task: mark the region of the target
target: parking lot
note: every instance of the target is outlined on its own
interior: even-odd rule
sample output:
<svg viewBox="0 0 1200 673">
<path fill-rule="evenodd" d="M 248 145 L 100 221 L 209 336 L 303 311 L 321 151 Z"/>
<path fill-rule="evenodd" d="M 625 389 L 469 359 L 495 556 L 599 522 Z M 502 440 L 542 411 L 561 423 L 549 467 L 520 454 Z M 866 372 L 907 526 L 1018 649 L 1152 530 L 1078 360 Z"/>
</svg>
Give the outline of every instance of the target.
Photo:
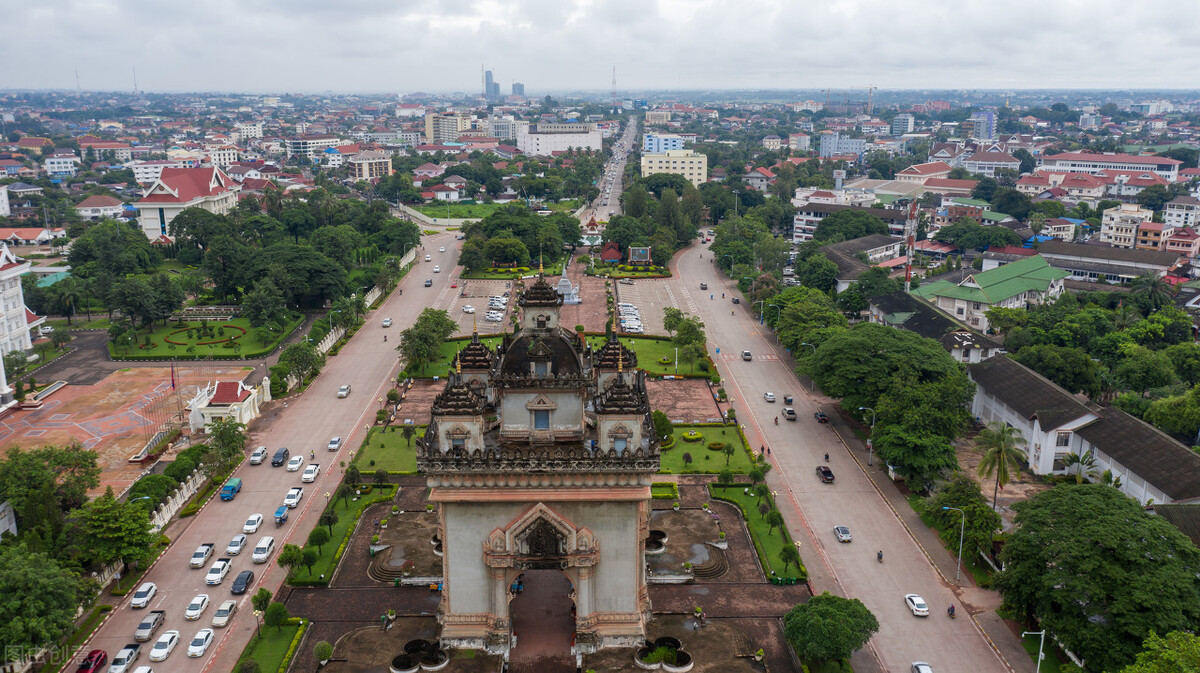
<svg viewBox="0 0 1200 673">
<path fill-rule="evenodd" d="M 689 292 L 679 290 L 678 285 L 663 279 L 639 279 L 633 281 L 633 285 L 616 283 L 618 301 L 635 305 L 639 310 L 645 334 L 656 335 L 668 335 L 663 325 L 663 309 L 672 307 L 697 316 L 698 310 Z"/>
<path fill-rule="evenodd" d="M 459 325 L 458 334 L 467 335 L 472 333 L 473 325 L 477 324 L 479 333 L 485 335 L 498 334 L 506 327 L 509 313 L 513 306 L 511 282 L 502 280 L 458 280 L 458 288 L 453 288 L 450 295 L 445 298 L 439 297 L 435 307 L 447 310 L 451 318 L 457 321 Z M 487 320 L 489 310 L 489 297 L 501 296 L 507 291 L 511 295 L 505 298 L 505 308 L 500 311 L 501 321 Z M 474 308 L 474 314 L 464 312 L 464 305 Z"/>
</svg>

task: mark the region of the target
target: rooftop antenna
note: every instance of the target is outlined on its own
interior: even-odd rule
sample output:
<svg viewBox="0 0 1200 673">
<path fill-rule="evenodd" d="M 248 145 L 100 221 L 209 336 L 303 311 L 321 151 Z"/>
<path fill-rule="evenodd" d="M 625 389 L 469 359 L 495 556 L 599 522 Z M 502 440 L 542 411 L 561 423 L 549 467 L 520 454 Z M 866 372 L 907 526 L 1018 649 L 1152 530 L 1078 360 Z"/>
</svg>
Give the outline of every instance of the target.
<svg viewBox="0 0 1200 673">
<path fill-rule="evenodd" d="M 136 75 L 136 66 L 132 66 L 133 82 L 133 92 L 136 96 L 138 90 Z"/>
<path fill-rule="evenodd" d="M 77 65 L 75 68 L 75 76 L 77 89 L 77 93 L 81 91 L 80 80 Z"/>
<path fill-rule="evenodd" d="M 617 109 L 617 100 L 616 77 L 616 69 L 614 64 L 612 71 L 612 104 L 614 111 Z"/>
</svg>

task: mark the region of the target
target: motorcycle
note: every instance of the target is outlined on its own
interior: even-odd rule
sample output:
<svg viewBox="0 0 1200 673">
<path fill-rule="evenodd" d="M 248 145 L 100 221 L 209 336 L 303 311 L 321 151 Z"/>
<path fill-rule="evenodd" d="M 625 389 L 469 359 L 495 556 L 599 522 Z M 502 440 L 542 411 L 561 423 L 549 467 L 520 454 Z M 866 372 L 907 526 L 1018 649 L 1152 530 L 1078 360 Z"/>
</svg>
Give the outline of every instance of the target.
<svg viewBox="0 0 1200 673">
<path fill-rule="evenodd" d="M 877 552 L 877 559 L 879 563 L 883 563 L 883 553 L 881 550 Z"/>
</svg>

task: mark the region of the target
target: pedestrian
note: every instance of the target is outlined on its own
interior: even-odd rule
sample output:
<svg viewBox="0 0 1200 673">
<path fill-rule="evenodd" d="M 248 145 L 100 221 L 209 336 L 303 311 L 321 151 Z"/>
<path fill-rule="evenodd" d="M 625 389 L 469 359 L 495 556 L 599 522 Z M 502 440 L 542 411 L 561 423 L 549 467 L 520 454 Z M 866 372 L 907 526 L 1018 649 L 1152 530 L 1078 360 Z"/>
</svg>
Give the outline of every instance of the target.
<svg viewBox="0 0 1200 673">
<path fill-rule="evenodd" d="M 769 447 L 767 449 L 767 454 L 770 455 L 771 453 L 771 451 Z"/>
</svg>

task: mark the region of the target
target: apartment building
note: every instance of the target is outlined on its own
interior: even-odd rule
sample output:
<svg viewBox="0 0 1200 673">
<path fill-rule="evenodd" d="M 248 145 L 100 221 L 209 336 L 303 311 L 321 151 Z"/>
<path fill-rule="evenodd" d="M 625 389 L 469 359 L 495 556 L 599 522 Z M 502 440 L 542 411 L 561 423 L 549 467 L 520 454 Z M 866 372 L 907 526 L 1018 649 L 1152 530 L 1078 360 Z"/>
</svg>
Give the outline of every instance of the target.
<svg viewBox="0 0 1200 673">
<path fill-rule="evenodd" d="M 915 119 L 912 114 L 902 113 L 895 116 L 892 121 L 891 128 L 891 134 L 898 136 L 912 132 L 915 128 Z"/>
<path fill-rule="evenodd" d="M 336 135 L 326 134 L 305 134 L 294 138 L 288 139 L 286 145 L 287 157 L 299 155 L 305 156 L 310 161 L 315 162 L 321 157 L 324 150 L 340 145 L 342 141 Z"/>
<path fill-rule="evenodd" d="M 1137 233 L 1141 225 L 1152 220 L 1153 211 L 1136 204 L 1130 204 L 1126 203 L 1103 211 L 1100 235 L 1100 240 L 1109 244 L 1113 247 L 1131 249 L 1135 248 Z"/>
<path fill-rule="evenodd" d="M 425 130 L 426 142 L 432 144 L 440 144 L 456 142 L 463 132 L 471 128 L 471 119 L 468 115 L 427 112 L 425 116 Z"/>
<path fill-rule="evenodd" d="M 549 156 L 556 152 L 564 152 L 570 149 L 593 151 L 602 150 L 603 135 L 594 124 L 538 124 L 535 131 L 530 132 L 528 128 L 518 129 L 517 146 L 522 153 L 532 156 Z"/>
<path fill-rule="evenodd" d="M 642 153 L 657 154 L 672 150 L 683 150 L 685 146 L 685 141 L 682 136 L 675 134 L 664 134 L 646 133 L 643 137 Z"/>
<path fill-rule="evenodd" d="M 708 179 L 707 156 L 692 150 L 669 150 L 661 153 L 643 154 L 641 161 L 641 176 L 646 176 L 657 173 L 666 173 L 683 175 L 697 188 Z"/>
<path fill-rule="evenodd" d="M 1175 227 L 1191 227 L 1196 225 L 1200 219 L 1200 200 L 1190 196 L 1179 196 L 1165 204 L 1163 216 L 1165 224 Z"/>
<path fill-rule="evenodd" d="M 839 155 L 854 154 L 861 158 L 866 150 L 866 140 L 846 137 L 837 132 L 833 132 L 820 136 L 820 158 L 829 158 Z"/>
<path fill-rule="evenodd" d="M 352 178 L 356 180 L 369 180 L 376 179 L 391 175 L 393 171 L 390 157 L 382 152 L 369 150 L 351 156 L 347 160 L 351 173 Z"/>
<path fill-rule="evenodd" d="M 52 155 L 46 158 L 44 165 L 44 169 L 47 175 L 51 177 L 70 177 L 75 175 L 77 166 L 80 162 L 79 157 L 75 155 L 74 150 L 67 150 L 65 151 L 57 151 Z"/>
</svg>

